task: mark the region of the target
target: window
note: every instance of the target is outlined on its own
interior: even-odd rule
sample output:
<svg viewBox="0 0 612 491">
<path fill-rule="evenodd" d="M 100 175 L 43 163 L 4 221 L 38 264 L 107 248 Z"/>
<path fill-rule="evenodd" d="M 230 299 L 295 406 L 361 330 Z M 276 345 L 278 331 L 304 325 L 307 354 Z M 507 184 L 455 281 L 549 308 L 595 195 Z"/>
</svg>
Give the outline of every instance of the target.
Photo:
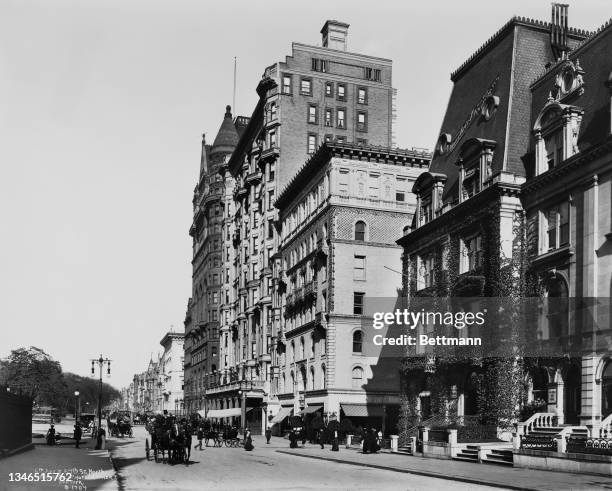
<svg viewBox="0 0 612 491">
<path fill-rule="evenodd" d="M 357 138 L 356 141 L 357 144 L 360 145 L 364 146 L 367 145 L 367 140 L 362 138 Z"/>
<path fill-rule="evenodd" d="M 361 256 L 355 255 L 354 258 L 354 280 L 366 280 L 365 260 L 365 256 Z"/>
<path fill-rule="evenodd" d="M 381 70 L 368 67 L 364 67 L 364 78 L 368 80 L 377 81 L 381 81 Z"/>
<path fill-rule="evenodd" d="M 339 83 L 337 86 L 337 99 L 340 101 L 345 101 L 346 99 L 346 88 L 345 84 Z"/>
<path fill-rule="evenodd" d="M 352 369 L 352 388 L 361 388 L 363 384 L 363 369 L 360 367 L 356 367 Z"/>
<path fill-rule="evenodd" d="M 367 104 L 367 89 L 362 87 L 358 89 L 358 93 L 357 102 L 360 104 Z"/>
<path fill-rule="evenodd" d="M 366 224 L 362 221 L 358 221 L 355 225 L 355 240 L 360 241 L 365 241 L 366 228 Z"/>
<path fill-rule="evenodd" d="M 433 254 L 426 254 L 421 259 L 421 269 L 420 273 L 421 285 L 419 285 L 423 288 L 428 288 L 434 286 L 434 258 Z"/>
<path fill-rule="evenodd" d="M 336 139 L 337 143 L 344 143 L 346 142 L 346 138 L 343 136 L 338 136 Z"/>
<path fill-rule="evenodd" d="M 371 199 L 377 199 L 380 197 L 379 194 L 379 175 L 377 174 L 369 174 L 368 194 Z"/>
<path fill-rule="evenodd" d="M 312 154 L 315 152 L 316 148 L 316 135 L 312 134 L 309 134 L 307 140 L 307 152 L 308 154 Z"/>
<path fill-rule="evenodd" d="M 289 94 L 289 96 L 292 92 L 291 87 L 292 85 L 291 80 L 291 76 L 289 75 L 283 75 L 282 82 L 282 93 L 285 94 Z"/>
<path fill-rule="evenodd" d="M 274 235 L 274 230 L 273 223 L 270 219 L 270 221 L 268 221 L 268 225 L 267 230 L 268 228 L 268 233 L 267 235 L 268 239 L 272 239 Z"/>
<path fill-rule="evenodd" d="M 310 104 L 308 110 L 308 123 L 312 123 L 316 124 L 317 122 L 317 107 L 318 106 Z"/>
<path fill-rule="evenodd" d="M 431 197 L 422 200 L 421 205 L 421 214 L 422 224 L 427 223 L 433 219 L 433 211 Z"/>
<path fill-rule="evenodd" d="M 542 248 L 542 252 L 559 248 L 569 244 L 569 203 L 566 202 L 555 206 L 546 211 L 544 217 L 546 224 L 546 242 L 545 247 Z"/>
<path fill-rule="evenodd" d="M 544 142 L 546 153 L 547 169 L 549 170 L 559 165 L 563 160 L 563 140 L 562 136 L 561 129 L 560 129 L 544 137 Z"/>
<path fill-rule="evenodd" d="M 275 102 L 272 102 L 270 105 L 270 120 L 272 120 L 276 119 L 277 113 L 277 107 Z"/>
<path fill-rule="evenodd" d="M 315 71 L 322 72 L 324 73 L 328 71 L 328 62 L 329 61 L 315 58 L 312 58 L 312 70 Z"/>
<path fill-rule="evenodd" d="M 345 124 L 345 114 L 346 114 L 344 109 L 338 109 L 337 112 L 337 127 L 343 129 L 346 127 Z"/>
<path fill-rule="evenodd" d="M 353 313 L 356 315 L 363 315 L 364 311 L 364 299 L 365 293 L 361 292 L 354 292 L 354 304 Z"/>
<path fill-rule="evenodd" d="M 344 169 L 341 169 L 339 173 L 339 183 L 338 190 L 340 194 L 342 194 L 347 195 L 349 190 L 349 171 Z"/>
<path fill-rule="evenodd" d="M 324 123 L 326 127 L 332 127 L 333 125 L 333 113 L 332 109 L 326 108 L 325 111 L 325 118 Z"/>
<path fill-rule="evenodd" d="M 216 310 L 212 311 L 212 321 L 218 321 L 218 311 L 214 311 Z"/>
<path fill-rule="evenodd" d="M 363 334 L 361 330 L 358 330 L 353 333 L 352 341 L 353 345 L 352 349 L 353 353 L 362 353 L 363 343 Z"/>
<path fill-rule="evenodd" d="M 396 181 L 396 201 L 400 202 L 404 202 L 405 200 L 405 190 L 406 180 L 403 178 L 398 177 Z"/>
<path fill-rule="evenodd" d="M 300 93 L 303 95 L 312 95 L 312 81 L 309 79 L 303 79 L 305 78 L 301 79 L 300 88 Z"/>
<path fill-rule="evenodd" d="M 269 167 L 268 181 L 274 181 L 275 175 L 275 167 L 273 163 L 271 163 Z"/>
<path fill-rule="evenodd" d="M 334 85 L 332 82 L 326 82 L 325 87 L 325 96 L 328 97 L 333 97 L 333 93 Z"/>
<path fill-rule="evenodd" d="M 359 131 L 363 131 L 363 132 L 367 131 L 367 116 L 365 112 L 358 112 L 357 115 L 357 130 Z"/>
<path fill-rule="evenodd" d="M 218 302 L 218 292 L 214 291 L 212 295 L 212 302 L 213 304 L 217 304 Z M 212 320 L 217 320 L 215 319 L 214 319 Z"/>
<path fill-rule="evenodd" d="M 276 147 L 277 142 L 276 135 L 276 131 L 270 131 L 269 134 L 269 148 L 273 148 Z"/>
<path fill-rule="evenodd" d="M 300 358 L 298 359 L 304 359 L 305 357 L 305 342 L 303 337 L 301 337 L 300 340 L 300 353 L 299 351 Z"/>
<path fill-rule="evenodd" d="M 479 234 L 468 239 L 463 240 L 463 256 L 462 261 L 463 265 L 461 273 L 474 271 L 481 268 L 483 264 L 482 238 Z"/>
</svg>

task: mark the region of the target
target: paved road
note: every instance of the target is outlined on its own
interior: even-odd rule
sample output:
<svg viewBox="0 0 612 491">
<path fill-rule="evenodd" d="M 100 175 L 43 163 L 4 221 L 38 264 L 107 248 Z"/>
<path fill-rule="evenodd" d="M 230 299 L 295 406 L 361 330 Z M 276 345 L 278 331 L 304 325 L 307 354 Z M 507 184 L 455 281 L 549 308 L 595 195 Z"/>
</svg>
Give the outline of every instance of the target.
<svg viewBox="0 0 612 491">
<path fill-rule="evenodd" d="M 262 437 L 255 437 L 255 450 L 249 453 L 242 449 L 209 447 L 202 451 L 192 450 L 192 462 L 187 466 L 179 464 L 173 466 L 145 460 L 145 433 L 143 427 L 136 427 L 135 438 L 116 443 L 112 452 L 113 461 L 118 469 L 118 485 L 120 490 L 210 489 L 235 490 L 279 489 L 286 490 L 318 489 L 332 490 L 366 489 L 387 490 L 476 490 L 499 489 L 454 482 L 390 471 L 304 458 L 277 453 L 276 450 L 289 448 L 286 440 L 276 439 L 268 446 Z M 329 452 L 337 455 L 342 452 Z"/>
</svg>

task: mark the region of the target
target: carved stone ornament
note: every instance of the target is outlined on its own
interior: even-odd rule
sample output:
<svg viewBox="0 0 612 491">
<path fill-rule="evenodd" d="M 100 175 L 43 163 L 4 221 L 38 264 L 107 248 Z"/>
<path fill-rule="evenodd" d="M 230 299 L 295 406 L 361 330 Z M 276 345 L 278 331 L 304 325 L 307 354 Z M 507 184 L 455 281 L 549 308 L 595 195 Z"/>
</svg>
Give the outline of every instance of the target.
<svg viewBox="0 0 612 491">
<path fill-rule="evenodd" d="M 494 115 L 499 105 L 500 100 L 498 96 L 490 95 L 482 102 L 481 108 L 481 116 L 485 121 L 489 121 Z"/>
<path fill-rule="evenodd" d="M 553 87 L 552 93 L 554 100 L 559 101 L 572 94 L 581 95 L 584 93 L 584 71 L 580 65 L 578 58 L 575 63 L 570 60 L 566 60 L 560 65 L 559 70 L 555 78 L 554 89 Z"/>
</svg>

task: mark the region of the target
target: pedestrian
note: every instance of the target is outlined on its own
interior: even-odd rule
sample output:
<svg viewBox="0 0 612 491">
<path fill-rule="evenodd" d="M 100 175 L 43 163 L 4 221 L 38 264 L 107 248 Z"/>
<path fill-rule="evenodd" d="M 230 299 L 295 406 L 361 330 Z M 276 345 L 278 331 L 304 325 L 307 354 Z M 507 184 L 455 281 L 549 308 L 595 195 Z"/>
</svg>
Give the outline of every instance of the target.
<svg viewBox="0 0 612 491">
<path fill-rule="evenodd" d="M 336 429 L 334 432 L 332 443 L 332 447 L 331 450 L 334 451 L 339 451 L 339 447 L 338 432 Z"/>
<path fill-rule="evenodd" d="M 302 445 L 303 446 L 305 446 L 306 440 L 306 430 L 303 426 L 301 429 Z"/>
<path fill-rule="evenodd" d="M 247 429 L 245 433 L 245 442 L 244 447 L 246 451 L 252 451 L 254 447 L 252 440 L 251 433 L 249 429 Z"/>
<path fill-rule="evenodd" d="M 367 427 L 364 427 L 362 433 L 362 453 L 366 454 L 369 453 L 371 447 L 370 440 L 370 436 L 369 431 Z"/>
<path fill-rule="evenodd" d="M 80 424 L 77 422 L 74 426 L 74 431 L 73 436 L 75 440 L 75 447 L 79 449 L 80 442 L 82 435 L 82 430 Z"/>
<path fill-rule="evenodd" d="M 268 445 L 270 442 L 270 438 L 271 440 L 272 433 L 270 428 L 266 428 L 265 432 L 266 442 Z"/>
<path fill-rule="evenodd" d="M 199 450 L 202 450 L 202 442 L 204 435 L 203 429 L 202 426 L 199 426 L 197 433 L 198 445 L 195 447 L 193 448 L 199 448 Z"/>
<path fill-rule="evenodd" d="M 48 445 L 55 445 L 56 433 L 55 428 L 53 423 L 51 423 L 46 436 L 47 444 Z"/>
<path fill-rule="evenodd" d="M 382 448 L 383 440 L 383 435 L 381 430 L 380 429 L 377 433 L 377 450 L 379 450 Z"/>
<path fill-rule="evenodd" d="M 297 448 L 297 443 L 298 437 L 295 429 L 292 429 L 289 435 L 290 444 L 290 448 Z"/>
<path fill-rule="evenodd" d="M 324 449 L 325 433 L 325 428 L 323 427 L 319 429 L 318 434 L 319 441 L 321 449 Z"/>
</svg>

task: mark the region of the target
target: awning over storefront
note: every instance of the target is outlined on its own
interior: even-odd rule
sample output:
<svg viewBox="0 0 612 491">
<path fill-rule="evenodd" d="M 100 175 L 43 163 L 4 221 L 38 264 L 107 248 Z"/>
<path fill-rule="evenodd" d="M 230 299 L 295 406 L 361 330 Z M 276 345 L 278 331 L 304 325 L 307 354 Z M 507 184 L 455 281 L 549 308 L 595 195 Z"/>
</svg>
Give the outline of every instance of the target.
<svg viewBox="0 0 612 491">
<path fill-rule="evenodd" d="M 228 408 L 226 409 L 212 410 L 208 410 L 206 417 L 209 418 L 221 418 L 228 417 L 241 416 L 241 408 Z"/>
<path fill-rule="evenodd" d="M 297 414 L 300 416 L 313 413 L 323 408 L 323 406 L 321 405 L 310 405 L 312 406 L 308 406 Z"/>
<path fill-rule="evenodd" d="M 286 417 L 290 415 L 293 409 L 292 407 L 281 407 L 279 411 L 270 422 L 271 424 L 275 424 L 280 422 Z"/>
<path fill-rule="evenodd" d="M 384 413 L 382 406 L 369 405 L 365 404 L 341 404 L 341 407 L 346 417 L 383 417 Z"/>
</svg>

